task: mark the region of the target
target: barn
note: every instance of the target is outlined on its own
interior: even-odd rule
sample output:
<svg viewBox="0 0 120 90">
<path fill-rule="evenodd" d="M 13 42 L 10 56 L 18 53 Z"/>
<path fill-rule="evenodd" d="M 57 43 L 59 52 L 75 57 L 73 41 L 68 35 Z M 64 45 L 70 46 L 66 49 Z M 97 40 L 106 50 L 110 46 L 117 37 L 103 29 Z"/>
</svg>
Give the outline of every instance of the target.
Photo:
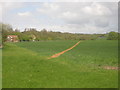
<svg viewBox="0 0 120 90">
<path fill-rule="evenodd" d="M 8 35 L 7 38 L 7 42 L 19 42 L 18 36 L 16 35 Z"/>
</svg>

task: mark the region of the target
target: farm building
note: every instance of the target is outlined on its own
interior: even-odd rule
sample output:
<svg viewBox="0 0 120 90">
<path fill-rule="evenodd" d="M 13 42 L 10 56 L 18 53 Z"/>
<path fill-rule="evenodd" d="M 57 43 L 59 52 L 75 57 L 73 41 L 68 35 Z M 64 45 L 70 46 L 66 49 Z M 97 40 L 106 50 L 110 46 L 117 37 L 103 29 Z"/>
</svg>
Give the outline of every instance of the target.
<svg viewBox="0 0 120 90">
<path fill-rule="evenodd" d="M 19 40 L 18 41 L 18 36 L 16 35 L 8 35 L 7 38 L 7 42 L 18 42 Z"/>
<path fill-rule="evenodd" d="M 36 37 L 35 35 L 30 36 L 32 37 L 32 41 L 35 41 Z"/>
</svg>

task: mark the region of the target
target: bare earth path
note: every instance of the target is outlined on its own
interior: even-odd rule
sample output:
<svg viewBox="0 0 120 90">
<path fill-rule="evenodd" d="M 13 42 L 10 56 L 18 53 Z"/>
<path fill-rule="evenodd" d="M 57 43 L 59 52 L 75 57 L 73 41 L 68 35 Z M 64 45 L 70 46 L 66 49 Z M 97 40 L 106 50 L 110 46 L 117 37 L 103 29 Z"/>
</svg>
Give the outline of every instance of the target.
<svg viewBox="0 0 120 90">
<path fill-rule="evenodd" d="M 120 70 L 119 67 L 108 66 L 104 66 L 103 68 L 109 70 Z"/>
<path fill-rule="evenodd" d="M 55 58 L 59 56 L 72 49 L 77 46 L 80 42 L 80 41 L 76 43 L 76 44 L 69 48 L 59 53 L 55 54 L 48 58 L 48 59 Z"/>
</svg>

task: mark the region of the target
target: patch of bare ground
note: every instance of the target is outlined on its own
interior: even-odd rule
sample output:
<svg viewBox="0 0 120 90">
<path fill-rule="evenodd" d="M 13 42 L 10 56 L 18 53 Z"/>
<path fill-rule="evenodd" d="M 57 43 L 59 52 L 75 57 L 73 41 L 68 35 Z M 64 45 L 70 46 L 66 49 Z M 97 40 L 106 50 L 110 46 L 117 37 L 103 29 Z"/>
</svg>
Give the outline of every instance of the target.
<svg viewBox="0 0 120 90">
<path fill-rule="evenodd" d="M 103 66 L 103 69 L 112 70 L 120 70 L 120 68 L 119 67 L 109 66 Z"/>
</svg>

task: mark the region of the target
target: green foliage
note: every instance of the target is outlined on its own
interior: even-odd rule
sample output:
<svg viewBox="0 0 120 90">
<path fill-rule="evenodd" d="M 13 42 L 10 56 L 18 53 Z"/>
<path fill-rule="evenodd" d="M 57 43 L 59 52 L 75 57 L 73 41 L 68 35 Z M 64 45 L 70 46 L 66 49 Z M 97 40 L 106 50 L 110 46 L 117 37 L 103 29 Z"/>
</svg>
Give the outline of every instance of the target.
<svg viewBox="0 0 120 90">
<path fill-rule="evenodd" d="M 2 43 L 2 24 L 0 22 L 0 46 Z"/>
<path fill-rule="evenodd" d="M 105 40 L 107 36 L 107 40 L 118 40 L 119 36 L 118 38 L 118 33 L 116 32 L 111 32 L 108 34 L 88 34 L 72 33 L 66 33 L 68 32 L 64 33 L 58 32 L 48 31 L 45 29 L 44 29 L 40 31 L 39 31 L 34 28 L 24 28 L 26 29 L 22 32 L 19 32 L 21 31 L 17 29 L 13 30 L 11 26 L 12 25 L 6 24 L 1 23 L 0 26 L 0 30 L 2 30 L 0 31 L 2 34 L 3 42 L 7 41 L 6 40 L 7 35 L 18 35 L 20 41 L 32 41 L 36 40 L 34 41 L 47 40 L 99 40 L 97 39 L 101 40 Z M 34 38 L 35 36 L 35 40 Z M 3 33 L 2 31 L 3 30 Z"/>
<path fill-rule="evenodd" d="M 2 37 L 2 41 L 5 42 L 7 37 L 7 35 L 11 34 L 12 32 L 13 34 L 13 30 L 11 25 L 7 24 L 0 23 L 0 30 Z"/>
<path fill-rule="evenodd" d="M 110 32 L 108 35 L 107 39 L 110 40 L 118 40 L 118 33 L 116 32 Z"/>
<path fill-rule="evenodd" d="M 13 30 L 11 26 L 9 24 L 5 24 L 1 23 L 0 25 L 3 41 L 4 43 L 6 40 L 7 35 L 18 35 L 20 41 L 31 41 L 36 40 L 34 41 L 47 40 L 97 40 L 95 39 L 99 38 L 100 35 L 98 34 L 80 34 L 74 33 L 76 34 L 70 33 L 64 33 L 58 32 L 48 31 L 45 29 L 44 29 L 40 31 L 38 31 L 34 28 L 24 28 L 26 29 L 22 32 L 19 32 L 21 31 L 17 29 Z M 34 35 L 35 39 L 33 37 Z M 2 31 L 3 29 L 3 33 Z M 104 35 L 103 33 L 102 35 Z"/>
<path fill-rule="evenodd" d="M 120 33 L 118 33 L 118 40 L 120 40 Z"/>
</svg>

